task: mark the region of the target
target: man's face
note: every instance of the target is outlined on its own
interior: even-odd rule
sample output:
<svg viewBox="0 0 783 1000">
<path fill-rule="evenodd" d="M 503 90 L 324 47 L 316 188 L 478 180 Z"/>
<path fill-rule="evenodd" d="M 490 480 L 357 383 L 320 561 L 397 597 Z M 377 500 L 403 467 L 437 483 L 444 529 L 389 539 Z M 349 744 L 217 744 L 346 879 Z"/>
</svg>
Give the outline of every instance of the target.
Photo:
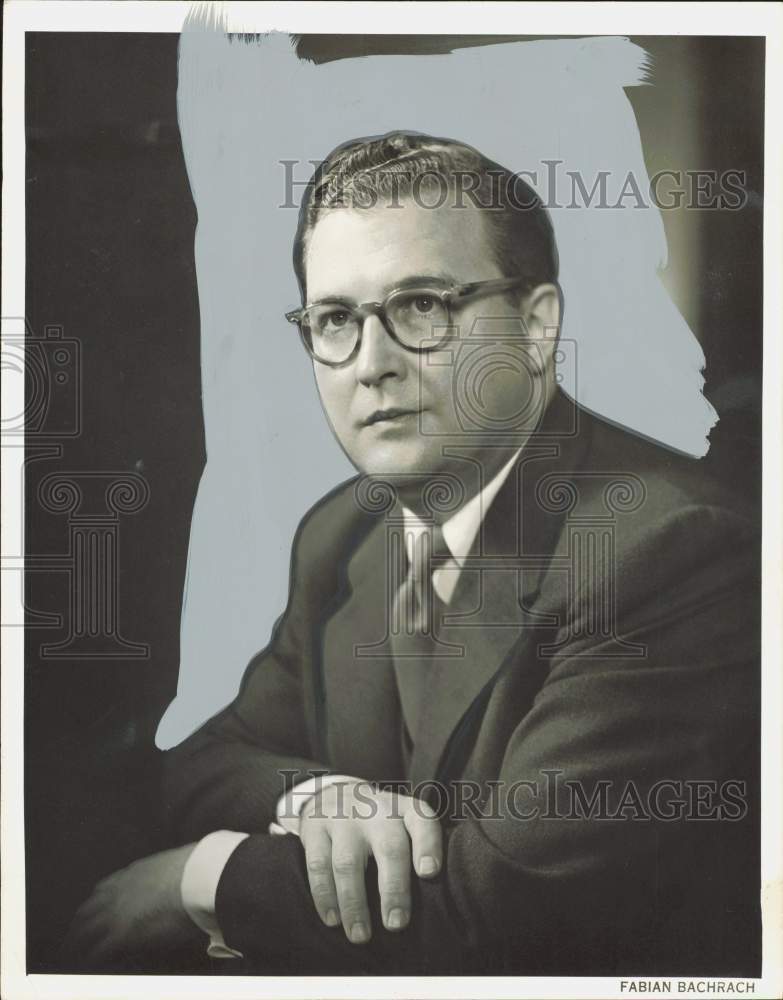
<svg viewBox="0 0 783 1000">
<path fill-rule="evenodd" d="M 451 464 L 442 452 L 445 443 L 469 443 L 458 421 L 454 400 L 453 341 L 445 350 L 423 355 L 405 350 L 388 335 L 378 316 L 365 319 L 359 353 L 351 363 L 339 369 L 314 362 L 317 385 L 329 423 L 348 457 L 361 472 L 373 474 L 436 474 Z M 427 209 L 407 200 L 399 207 L 362 210 L 340 209 L 325 213 L 311 232 L 305 260 L 308 302 L 336 296 L 356 303 L 381 302 L 390 291 L 419 277 L 457 283 L 503 278 L 491 251 L 480 209 L 470 207 Z M 485 317 L 509 317 L 509 330 L 519 330 L 519 313 L 508 296 L 492 295 L 470 301 L 453 314 L 462 339 L 469 335 L 475 320 Z M 519 411 L 520 378 L 500 364 L 482 386 L 494 412 L 501 414 Z M 487 450 L 487 464 L 500 466 L 505 454 Z"/>
</svg>

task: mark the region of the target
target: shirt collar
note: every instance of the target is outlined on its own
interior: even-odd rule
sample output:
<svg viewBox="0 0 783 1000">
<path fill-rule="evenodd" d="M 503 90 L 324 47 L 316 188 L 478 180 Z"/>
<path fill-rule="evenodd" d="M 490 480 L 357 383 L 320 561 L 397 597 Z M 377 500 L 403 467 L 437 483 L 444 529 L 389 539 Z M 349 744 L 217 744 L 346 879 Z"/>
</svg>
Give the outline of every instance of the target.
<svg viewBox="0 0 783 1000">
<path fill-rule="evenodd" d="M 446 521 L 442 525 L 443 537 L 453 560 L 453 565 L 446 564 L 433 573 L 433 584 L 441 600 L 448 603 L 456 587 L 460 570 L 469 554 L 480 527 L 490 506 L 506 480 L 519 456 L 520 448 L 486 486 Z M 413 559 L 412 542 L 428 529 L 428 525 L 412 511 L 403 507 L 407 553 L 409 559 Z"/>
</svg>

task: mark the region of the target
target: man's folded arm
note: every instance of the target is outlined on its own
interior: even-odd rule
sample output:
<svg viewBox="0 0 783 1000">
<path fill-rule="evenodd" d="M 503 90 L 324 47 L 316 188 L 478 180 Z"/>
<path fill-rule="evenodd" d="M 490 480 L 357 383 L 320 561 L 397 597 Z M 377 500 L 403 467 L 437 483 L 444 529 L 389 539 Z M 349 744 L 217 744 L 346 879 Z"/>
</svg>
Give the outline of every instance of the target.
<svg viewBox="0 0 783 1000">
<path fill-rule="evenodd" d="M 678 814 L 675 799 L 695 781 L 723 782 L 749 777 L 739 762 L 753 740 L 747 726 L 755 711 L 756 685 L 754 560 L 721 557 L 717 550 L 695 552 L 683 545 L 683 563 L 654 576 L 661 588 L 639 604 L 640 591 L 629 585 L 625 638 L 649 646 L 645 658 L 613 657 L 601 640 L 585 644 L 579 621 L 565 622 L 561 637 L 566 640 L 540 693 L 510 739 L 499 778 L 501 805 L 486 815 L 459 819 L 446 830 L 443 874 L 431 882 L 413 878 L 412 922 L 406 931 L 392 934 L 381 927 L 377 897 L 372 902 L 373 940 L 359 948 L 318 920 L 310 895 L 303 851 L 296 839 L 252 835 L 239 845 L 228 860 L 217 888 L 216 913 L 226 942 L 265 969 L 310 972 L 440 973 L 550 970 L 558 962 L 557 949 L 566 948 L 575 967 L 590 968 L 590 955 L 617 951 L 619 969 L 635 947 L 641 964 L 655 961 L 650 949 L 665 915 L 691 903 L 688 890 L 721 892 L 715 870 L 698 871 L 727 835 L 741 838 L 749 820 L 721 824 L 693 822 L 692 804 Z M 590 801 L 602 784 L 609 786 L 603 815 L 590 815 Z M 376 877 L 372 863 L 366 880 L 371 897 Z M 651 804 L 665 814 L 664 820 L 650 813 Z"/>
</svg>

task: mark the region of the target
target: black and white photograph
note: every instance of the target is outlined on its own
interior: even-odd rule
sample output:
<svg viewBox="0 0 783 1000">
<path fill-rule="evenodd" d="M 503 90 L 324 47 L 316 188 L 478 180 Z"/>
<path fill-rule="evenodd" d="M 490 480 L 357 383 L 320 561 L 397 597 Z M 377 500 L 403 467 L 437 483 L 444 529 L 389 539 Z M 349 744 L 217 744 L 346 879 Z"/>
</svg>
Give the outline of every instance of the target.
<svg viewBox="0 0 783 1000">
<path fill-rule="evenodd" d="M 783 9 L 777 4 L 184 3 L 11 1 L 4 6 L 2 413 L 3 997 L 620 997 L 633 994 L 783 996 L 783 845 L 781 703 L 781 134 L 773 123 L 783 41 Z"/>
</svg>

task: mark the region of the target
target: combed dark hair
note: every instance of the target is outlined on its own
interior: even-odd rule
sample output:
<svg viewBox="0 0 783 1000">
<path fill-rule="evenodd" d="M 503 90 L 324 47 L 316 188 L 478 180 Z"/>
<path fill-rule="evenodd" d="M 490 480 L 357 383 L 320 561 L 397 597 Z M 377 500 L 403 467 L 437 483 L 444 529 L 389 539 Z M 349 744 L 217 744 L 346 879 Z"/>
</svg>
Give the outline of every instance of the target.
<svg viewBox="0 0 783 1000">
<path fill-rule="evenodd" d="M 383 136 L 354 140 L 337 148 L 321 163 L 307 187 L 301 207 L 293 252 L 294 267 L 304 302 L 306 293 L 304 261 L 308 237 L 323 212 L 341 208 L 367 208 L 378 204 L 381 197 L 388 197 L 390 204 L 417 193 L 438 187 L 455 196 L 455 204 L 475 204 L 483 210 L 496 260 L 503 276 L 526 278 L 531 286 L 558 280 L 558 259 L 552 226 L 547 212 L 536 193 L 521 177 L 493 162 L 471 147 L 456 141 L 407 132 L 393 132 Z"/>
</svg>

